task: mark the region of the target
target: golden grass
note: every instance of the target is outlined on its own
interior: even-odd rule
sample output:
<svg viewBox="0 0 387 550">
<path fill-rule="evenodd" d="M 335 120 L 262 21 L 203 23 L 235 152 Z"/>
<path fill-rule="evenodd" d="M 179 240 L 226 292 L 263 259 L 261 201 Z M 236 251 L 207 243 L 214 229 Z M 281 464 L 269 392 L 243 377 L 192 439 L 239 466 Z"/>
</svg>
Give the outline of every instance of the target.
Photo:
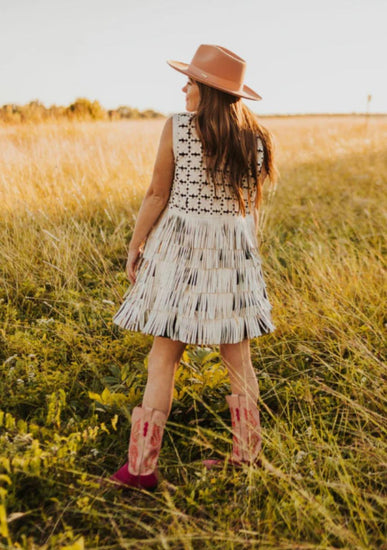
<svg viewBox="0 0 387 550">
<path fill-rule="evenodd" d="M 385 267 L 385 187 L 387 176 L 387 117 L 339 117 L 262 118 L 274 135 L 281 178 L 275 190 L 266 187 L 260 222 L 261 255 L 277 331 L 252 342 L 253 361 L 259 378 L 265 458 L 263 468 L 230 473 L 207 474 L 196 460 L 214 450 L 221 454 L 228 452 L 231 442 L 224 396 L 229 391 L 228 378 L 216 349 L 188 347 L 176 376 L 175 399 L 160 460 L 167 480 L 156 494 L 100 495 L 94 477 L 115 470 L 125 456 L 128 432 L 128 411 L 141 400 L 146 377 L 144 361 L 152 340 L 149 336 L 121 331 L 110 323 L 128 285 L 124 270 L 127 246 L 141 200 L 150 180 L 163 120 L 47 124 L 0 128 L 0 171 L 1 229 L 0 359 L 2 366 L 0 425 L 1 466 L 0 535 L 8 545 L 18 542 L 22 548 L 59 548 L 82 538 L 90 548 L 242 548 L 305 549 L 340 548 L 385 549 L 386 470 Z"/>
</svg>

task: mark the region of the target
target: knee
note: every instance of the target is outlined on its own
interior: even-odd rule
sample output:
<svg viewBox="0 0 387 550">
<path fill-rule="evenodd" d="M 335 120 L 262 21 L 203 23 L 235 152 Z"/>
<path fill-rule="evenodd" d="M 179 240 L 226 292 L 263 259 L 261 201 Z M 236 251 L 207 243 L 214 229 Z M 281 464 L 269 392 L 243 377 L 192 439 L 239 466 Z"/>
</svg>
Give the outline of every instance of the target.
<svg viewBox="0 0 387 550">
<path fill-rule="evenodd" d="M 149 361 L 155 364 L 159 364 L 170 365 L 179 363 L 186 346 L 186 344 L 181 342 L 172 341 L 168 338 L 160 337 L 155 337 L 154 342 L 148 356 Z"/>
<path fill-rule="evenodd" d="M 169 376 L 174 375 L 181 359 L 181 355 L 176 354 L 164 353 L 158 353 L 154 350 L 149 353 L 148 358 L 148 373 L 153 376 Z"/>
</svg>

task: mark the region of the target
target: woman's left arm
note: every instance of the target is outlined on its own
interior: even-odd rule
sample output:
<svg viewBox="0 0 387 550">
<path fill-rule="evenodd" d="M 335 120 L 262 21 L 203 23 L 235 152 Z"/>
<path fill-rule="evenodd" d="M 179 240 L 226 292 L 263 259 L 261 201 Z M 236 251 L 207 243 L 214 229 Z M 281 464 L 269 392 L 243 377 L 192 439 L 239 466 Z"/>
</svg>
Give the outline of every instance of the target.
<svg viewBox="0 0 387 550">
<path fill-rule="evenodd" d="M 255 224 L 256 234 L 258 234 L 259 230 L 258 224 L 259 222 L 259 211 L 257 207 L 255 207 L 253 211 L 253 216 Z M 264 165 L 263 164 L 259 177 L 260 186 L 261 185 L 263 186 L 265 180 L 267 176 L 267 173 Z"/>
<path fill-rule="evenodd" d="M 173 151 L 172 122 L 172 117 L 169 117 L 166 122 L 161 136 L 153 172 L 152 180 L 144 198 L 138 213 L 135 226 L 129 246 L 126 272 L 133 285 L 136 279 L 135 271 L 141 252 L 141 248 L 152 228 L 165 208 L 168 202 L 172 185 L 175 167 Z"/>
</svg>

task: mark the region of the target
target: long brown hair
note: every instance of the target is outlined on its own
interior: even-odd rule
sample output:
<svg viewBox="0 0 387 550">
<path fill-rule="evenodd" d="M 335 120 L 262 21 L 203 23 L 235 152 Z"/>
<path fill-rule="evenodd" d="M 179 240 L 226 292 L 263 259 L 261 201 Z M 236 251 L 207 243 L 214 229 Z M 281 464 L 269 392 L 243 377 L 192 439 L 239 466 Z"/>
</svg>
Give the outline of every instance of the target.
<svg viewBox="0 0 387 550">
<path fill-rule="evenodd" d="M 276 183 L 278 172 L 274 164 L 272 139 L 269 131 L 259 123 L 255 114 L 242 102 L 241 98 L 213 88 L 194 80 L 199 87 L 200 97 L 198 108 L 193 118 L 197 133 L 202 143 L 208 181 L 213 183 L 215 187 L 225 179 L 229 180 L 243 216 L 245 216 L 245 203 L 243 195 L 243 179 L 247 177 L 248 187 L 248 203 L 251 204 L 252 182 L 256 189 L 255 208 L 259 208 L 262 198 L 262 186 L 267 176 L 271 184 Z M 258 149 L 257 136 L 261 139 L 264 151 L 263 164 L 264 178 L 258 171 Z"/>
</svg>

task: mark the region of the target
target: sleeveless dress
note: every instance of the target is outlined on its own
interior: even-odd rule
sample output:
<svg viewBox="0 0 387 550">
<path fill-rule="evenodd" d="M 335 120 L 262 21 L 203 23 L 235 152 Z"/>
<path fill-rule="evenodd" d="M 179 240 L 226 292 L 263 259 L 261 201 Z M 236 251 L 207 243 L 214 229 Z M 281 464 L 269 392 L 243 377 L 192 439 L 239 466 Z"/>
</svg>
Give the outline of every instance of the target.
<svg viewBox="0 0 387 550">
<path fill-rule="evenodd" d="M 123 302 L 113 318 L 114 323 L 124 329 L 165 337 L 190 344 L 213 345 L 224 343 L 237 343 L 246 338 L 253 338 L 275 330 L 271 317 L 271 305 L 268 299 L 260 258 L 254 220 L 247 198 L 247 181 L 245 177 L 243 190 L 246 210 L 246 217 L 239 213 L 237 200 L 230 192 L 231 185 L 226 183 L 222 186 L 207 183 L 205 169 L 203 165 L 203 150 L 192 119 L 194 113 L 182 112 L 173 115 L 173 146 L 175 162 L 175 171 L 169 200 L 166 207 L 149 233 L 137 265 L 136 282 L 128 288 L 123 298 Z M 262 167 L 264 151 L 261 140 L 257 138 L 259 171 Z"/>
</svg>

